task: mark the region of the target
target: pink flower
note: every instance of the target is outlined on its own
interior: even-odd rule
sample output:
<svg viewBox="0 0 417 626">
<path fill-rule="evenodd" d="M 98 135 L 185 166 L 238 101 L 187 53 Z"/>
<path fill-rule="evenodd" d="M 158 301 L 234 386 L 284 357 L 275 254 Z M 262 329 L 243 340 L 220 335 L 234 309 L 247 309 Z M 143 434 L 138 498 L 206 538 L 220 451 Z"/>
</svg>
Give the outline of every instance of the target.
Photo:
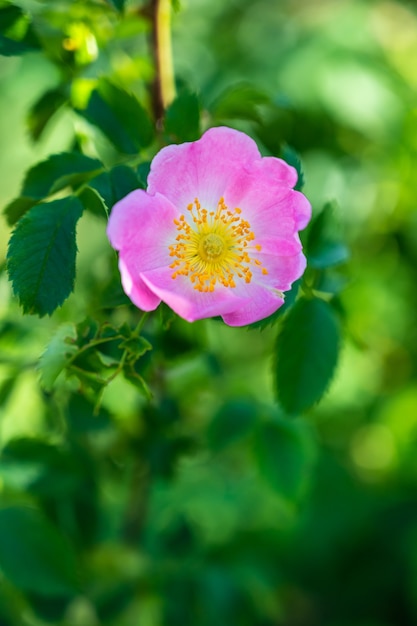
<svg viewBox="0 0 417 626">
<path fill-rule="evenodd" d="M 221 315 L 227 325 L 238 326 L 250 324 L 274 313 L 284 302 L 284 292 L 302 275 L 306 264 L 298 234 L 309 222 L 311 211 L 310 204 L 301 193 L 293 190 L 297 177 L 296 170 L 278 158 L 261 156 L 254 141 L 243 133 L 226 127 L 211 128 L 198 141 L 165 147 L 154 158 L 148 180 L 148 189 L 134 191 L 114 205 L 108 224 L 108 236 L 113 247 L 119 251 L 119 266 L 124 290 L 134 304 L 144 311 L 154 310 L 162 300 L 179 315 L 189 321 Z"/>
</svg>

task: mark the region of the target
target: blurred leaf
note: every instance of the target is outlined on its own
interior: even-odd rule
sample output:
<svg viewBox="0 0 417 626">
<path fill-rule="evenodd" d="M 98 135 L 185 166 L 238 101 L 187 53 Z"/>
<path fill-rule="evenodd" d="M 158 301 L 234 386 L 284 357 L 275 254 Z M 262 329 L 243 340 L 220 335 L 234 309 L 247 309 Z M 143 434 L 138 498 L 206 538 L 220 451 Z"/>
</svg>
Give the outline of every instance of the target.
<svg viewBox="0 0 417 626">
<path fill-rule="evenodd" d="M 210 446 L 215 450 L 220 450 L 241 439 L 247 435 L 254 425 L 257 416 L 255 407 L 246 401 L 234 400 L 224 404 L 214 416 L 208 427 L 207 435 Z"/>
<path fill-rule="evenodd" d="M 35 141 L 40 139 L 47 125 L 52 117 L 65 102 L 67 102 L 67 96 L 62 86 L 59 86 L 44 93 L 32 106 L 28 113 L 27 122 L 30 136 Z"/>
<path fill-rule="evenodd" d="M 35 45 L 28 43 L 24 41 L 16 41 L 12 39 L 0 35 L 0 55 L 5 56 L 18 56 L 27 52 L 31 52 L 37 49 Z"/>
<path fill-rule="evenodd" d="M 326 203 L 319 215 L 313 220 L 309 228 L 306 249 L 309 266 L 316 269 L 322 269 L 343 263 L 349 258 L 349 251 L 347 247 L 341 240 L 340 234 L 337 231 L 337 226 L 335 216 L 335 205 L 332 203 Z"/>
<path fill-rule="evenodd" d="M 167 109 L 165 119 L 165 131 L 168 136 L 179 142 L 194 141 L 198 139 L 200 135 L 200 105 L 197 95 L 192 93 L 184 92 L 177 97 Z"/>
<path fill-rule="evenodd" d="M 41 356 L 39 362 L 41 381 L 44 387 L 47 391 L 51 390 L 56 379 L 66 365 L 69 357 L 75 354 L 77 347 L 70 341 L 76 339 L 76 331 L 73 324 L 69 323 L 60 326 L 51 340 L 43 354 Z"/>
<path fill-rule="evenodd" d="M 19 588 L 26 591 L 35 592 L 53 597 L 58 596 L 71 596 L 77 589 L 76 561 L 75 556 L 64 538 L 37 510 L 25 507 L 14 506 L 7 508 L 0 509 L 0 567 L 5 575 Z"/>
<path fill-rule="evenodd" d="M 0 32 L 4 33 L 11 27 L 23 16 L 23 12 L 21 8 L 17 6 L 10 4 L 9 6 L 1 7 L 0 10 Z"/>
<path fill-rule="evenodd" d="M 280 494 L 292 500 L 297 498 L 301 495 L 310 475 L 314 449 L 309 432 L 301 421 L 291 422 L 281 419 L 272 420 L 260 425 L 257 433 L 255 447 L 256 458 L 261 472 L 266 481 Z"/>
<path fill-rule="evenodd" d="M 292 415 L 297 414 L 309 408 L 322 397 L 332 378 L 337 363 L 340 339 L 339 326 L 331 307 L 327 302 L 319 299 L 312 299 L 300 298 L 289 312 L 283 323 L 276 345 L 277 362 L 275 375 L 278 398 L 285 411 Z"/>
<path fill-rule="evenodd" d="M 123 12 L 125 6 L 126 0 L 107 0 L 109 3 L 111 5 L 120 12 Z"/>
<path fill-rule="evenodd" d="M 209 108 L 210 112 L 216 120 L 240 119 L 252 121 L 260 121 L 259 105 L 267 104 L 270 100 L 268 95 L 260 89 L 248 83 L 240 83 L 226 89 L 214 102 Z"/>
<path fill-rule="evenodd" d="M 76 197 L 68 197 L 63 199 L 34 206 L 18 223 L 9 242 L 8 255 L 8 269 L 9 277 L 13 284 L 13 292 L 17 295 L 25 313 L 36 313 L 40 316 L 51 313 L 64 302 L 73 289 L 75 276 L 76 238 L 76 224 L 84 209 Z"/>
<path fill-rule="evenodd" d="M 287 163 L 295 168 L 298 174 L 298 179 L 294 189 L 299 191 L 303 189 L 304 183 L 304 173 L 302 167 L 301 161 L 299 156 L 294 149 L 289 146 L 284 146 L 281 156 Z"/>
<path fill-rule="evenodd" d="M 59 447 L 39 439 L 22 437 L 10 440 L 2 450 L 1 476 L 5 484 L 20 489 L 25 489 L 34 494 L 42 496 L 49 496 L 68 497 L 69 493 L 75 489 L 82 479 L 81 469 L 77 458 L 62 446 Z"/>
<path fill-rule="evenodd" d="M 7 222 L 10 226 L 14 224 L 32 207 L 38 202 L 36 199 L 24 197 L 19 197 L 8 204 L 4 210 L 4 212 Z"/>
<path fill-rule="evenodd" d="M 153 125 L 147 113 L 135 96 L 117 87 L 105 79 L 101 79 L 97 88 L 92 93 L 86 109 L 78 110 L 79 114 L 86 118 L 89 122 L 99 128 L 121 153 L 136 154 L 152 142 L 154 135 Z"/>
</svg>

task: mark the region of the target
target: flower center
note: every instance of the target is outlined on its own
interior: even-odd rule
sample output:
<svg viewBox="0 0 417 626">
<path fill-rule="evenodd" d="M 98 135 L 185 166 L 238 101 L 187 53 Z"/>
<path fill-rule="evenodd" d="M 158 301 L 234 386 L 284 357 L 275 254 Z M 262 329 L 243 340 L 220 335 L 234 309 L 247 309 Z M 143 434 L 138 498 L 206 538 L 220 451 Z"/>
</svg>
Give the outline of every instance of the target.
<svg viewBox="0 0 417 626">
<path fill-rule="evenodd" d="M 183 214 L 174 222 L 179 232 L 176 238 L 176 243 L 169 245 L 170 256 L 175 258 L 170 268 L 174 270 L 172 277 L 185 276 L 189 278 L 195 289 L 201 292 L 213 292 L 217 283 L 227 287 L 236 288 L 235 279 L 242 279 L 247 283 L 251 282 L 253 275 L 253 267 L 257 265 L 264 275 L 268 273 L 260 261 L 250 255 L 261 250 L 261 245 L 252 243 L 255 236 L 248 221 L 243 219 L 239 208 L 230 211 L 226 205 L 223 198 L 219 200 L 216 211 L 209 211 L 201 206 L 197 198 L 186 208 L 190 212 L 192 224 L 188 223 Z"/>
<path fill-rule="evenodd" d="M 225 250 L 225 246 L 222 237 L 217 234 L 211 233 L 201 237 L 198 251 L 202 259 L 207 262 L 219 260 Z"/>
</svg>

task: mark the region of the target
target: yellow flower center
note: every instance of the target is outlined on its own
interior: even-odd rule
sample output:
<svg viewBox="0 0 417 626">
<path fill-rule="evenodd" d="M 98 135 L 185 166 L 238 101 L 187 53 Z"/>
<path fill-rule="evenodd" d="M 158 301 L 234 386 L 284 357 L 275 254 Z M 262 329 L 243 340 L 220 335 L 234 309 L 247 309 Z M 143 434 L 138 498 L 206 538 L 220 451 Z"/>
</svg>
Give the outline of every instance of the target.
<svg viewBox="0 0 417 626">
<path fill-rule="evenodd" d="M 219 200 L 216 211 L 209 211 L 201 206 L 197 198 L 187 208 L 191 215 L 193 225 L 187 222 L 184 215 L 174 222 L 179 232 L 176 238 L 176 243 L 169 245 L 170 256 L 175 258 L 170 268 L 174 270 L 172 277 L 185 276 L 189 278 L 195 289 L 201 292 L 213 292 L 217 283 L 230 288 L 236 287 L 235 279 L 243 279 L 247 284 L 251 282 L 253 274 L 250 267 L 257 266 L 262 267 L 262 274 L 268 274 L 267 269 L 262 266 L 262 262 L 250 255 L 255 252 L 259 252 L 262 247 L 258 244 L 252 244 L 255 236 L 248 221 L 244 220 L 241 216 L 241 211 L 238 207 L 232 211 L 228 209 L 223 198 Z"/>
</svg>

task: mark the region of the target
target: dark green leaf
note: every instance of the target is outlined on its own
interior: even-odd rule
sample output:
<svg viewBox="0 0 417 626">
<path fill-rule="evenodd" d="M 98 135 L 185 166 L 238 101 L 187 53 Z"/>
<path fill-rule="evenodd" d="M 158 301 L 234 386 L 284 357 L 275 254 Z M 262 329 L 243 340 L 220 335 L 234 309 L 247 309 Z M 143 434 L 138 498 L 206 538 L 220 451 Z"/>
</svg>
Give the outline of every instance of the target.
<svg viewBox="0 0 417 626">
<path fill-rule="evenodd" d="M 18 56 L 27 52 L 30 52 L 37 48 L 34 46 L 24 41 L 16 41 L 7 37 L 0 35 L 0 55 L 5 56 Z"/>
<path fill-rule="evenodd" d="M 216 450 L 220 450 L 241 439 L 251 430 L 256 420 L 256 408 L 246 401 L 235 400 L 227 403 L 215 414 L 213 419 L 209 425 L 207 434 L 209 443 L 212 448 Z"/>
<path fill-rule="evenodd" d="M 166 112 L 165 123 L 165 130 L 169 137 L 180 142 L 189 141 L 193 141 L 199 138 L 200 134 L 200 107 L 198 98 L 195 94 L 184 92 L 177 97 L 168 108 Z"/>
<path fill-rule="evenodd" d="M 215 119 L 220 120 L 237 119 L 241 119 L 253 121 L 258 121 L 261 119 L 259 109 L 260 105 L 266 104 L 271 100 L 263 91 L 250 84 L 244 83 L 240 83 L 225 90 L 215 101 L 210 107 L 210 111 Z"/>
<path fill-rule="evenodd" d="M 37 164 L 27 172 L 23 185 L 21 195 L 38 199 L 42 199 L 70 185 L 78 185 L 88 180 L 104 168 L 99 160 L 91 158 L 77 152 L 71 152 L 52 155 L 46 160 Z"/>
<path fill-rule="evenodd" d="M 92 124 L 99 128 L 121 153 L 135 154 L 152 142 L 154 136 L 153 125 L 146 111 L 135 97 L 106 80 L 102 78 L 97 88 L 92 93 L 86 109 L 77 111 L 82 115 Z"/>
<path fill-rule="evenodd" d="M 23 12 L 21 8 L 14 5 L 8 5 L 10 6 L 0 7 L 0 32 L 4 33 L 11 27 L 23 16 Z"/>
<path fill-rule="evenodd" d="M 58 497 L 67 496 L 76 489 L 83 478 L 78 460 L 67 448 L 55 446 L 45 441 L 34 438 L 17 438 L 9 441 L 2 451 L 1 474 L 4 482 L 15 488 L 26 489 L 31 493 L 41 496 L 53 496 Z"/>
<path fill-rule="evenodd" d="M 26 507 L 15 506 L 7 508 L 0 509 L 0 567 L 4 574 L 19 588 L 26 591 L 35 592 L 53 597 L 71 595 L 76 592 L 77 586 L 76 564 L 74 555 L 64 538 L 37 510 Z"/>
<path fill-rule="evenodd" d="M 140 188 L 144 188 L 138 176 L 131 167 L 124 165 L 120 165 L 111 169 L 109 173 L 113 196 L 113 201 L 112 205 L 124 197 L 133 190 Z"/>
<path fill-rule="evenodd" d="M 111 5 L 120 12 L 123 12 L 125 5 L 126 0 L 108 0 L 109 4 Z"/>
<path fill-rule="evenodd" d="M 4 212 L 7 221 L 9 225 L 15 224 L 29 209 L 39 202 L 37 199 L 26 197 L 20 197 L 10 202 L 5 208 Z"/>
<path fill-rule="evenodd" d="M 313 458 L 313 447 L 310 434 L 302 422 L 291 422 L 281 419 L 277 419 L 260 425 L 257 433 L 255 449 L 256 457 L 261 473 L 266 480 L 278 493 L 291 500 L 297 499 L 301 495 L 309 477 Z"/>
<path fill-rule="evenodd" d="M 296 152 L 289 146 L 284 146 L 281 156 L 287 163 L 295 168 L 298 174 L 298 179 L 296 184 L 294 188 L 296 190 L 302 190 L 304 183 L 304 174 L 300 158 Z"/>
<path fill-rule="evenodd" d="M 134 357 L 136 359 L 146 353 L 147 351 L 152 350 L 152 345 L 144 337 L 131 335 L 132 336 L 121 343 L 119 347 L 124 350 L 127 350 L 130 356 Z"/>
<path fill-rule="evenodd" d="M 85 209 L 98 216 L 99 217 L 107 217 L 109 213 L 109 209 L 104 199 L 96 189 L 92 187 L 88 186 L 79 194 L 79 198 L 81 201 Z"/>
<path fill-rule="evenodd" d="M 309 408 L 322 397 L 330 382 L 336 366 L 338 355 L 340 338 L 339 333 L 339 325 L 331 307 L 328 303 L 322 300 L 300 298 L 289 312 L 283 323 L 276 345 L 277 357 L 276 374 L 275 372 L 278 398 L 284 409 L 290 414 L 297 414 Z"/>
<path fill-rule="evenodd" d="M 49 90 L 40 97 L 31 108 L 29 111 L 27 119 L 29 134 L 34 141 L 40 139 L 47 125 L 52 117 L 67 100 L 67 97 L 62 86 Z"/>
<path fill-rule="evenodd" d="M 347 247 L 341 240 L 335 216 L 336 206 L 331 203 L 327 203 L 319 215 L 313 221 L 309 229 L 306 247 L 309 266 L 316 269 L 322 269 L 340 264 L 346 261 L 350 255 Z"/>
<path fill-rule="evenodd" d="M 26 313 L 36 313 L 41 316 L 52 313 L 68 296 L 72 292 L 75 276 L 76 236 L 76 224 L 83 211 L 82 205 L 77 198 L 68 197 L 54 202 L 36 205 L 19 221 L 10 240 L 8 252 L 8 270 L 13 289 Z"/>
</svg>

